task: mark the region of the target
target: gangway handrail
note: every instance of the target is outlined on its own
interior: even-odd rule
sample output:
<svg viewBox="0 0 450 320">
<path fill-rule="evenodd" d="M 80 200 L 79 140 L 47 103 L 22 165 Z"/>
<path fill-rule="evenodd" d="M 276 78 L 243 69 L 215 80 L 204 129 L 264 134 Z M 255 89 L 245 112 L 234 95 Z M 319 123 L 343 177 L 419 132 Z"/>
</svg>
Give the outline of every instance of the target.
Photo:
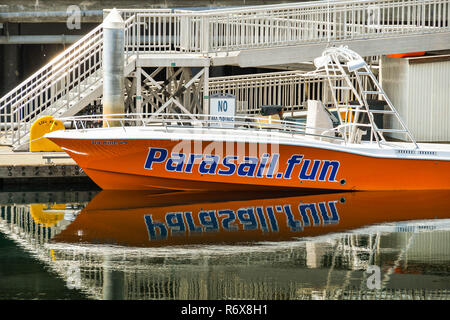
<svg viewBox="0 0 450 320">
<path fill-rule="evenodd" d="M 338 5 L 360 5 L 365 4 L 388 5 L 394 2 L 405 2 L 401 0 L 319 0 L 317 1 L 309 1 L 289 3 L 285 3 L 262 5 L 257 5 L 241 6 L 222 8 L 207 8 L 203 10 L 175 9 L 174 10 L 168 9 L 117 9 L 120 13 L 124 12 L 129 14 L 136 13 L 148 13 L 153 11 L 157 13 L 181 13 L 201 15 L 215 15 L 218 13 L 245 13 L 250 14 L 253 12 L 262 12 L 267 13 L 271 10 L 276 11 L 304 8 L 325 7 L 329 6 L 330 7 Z M 427 3 L 434 4 L 432 3 L 442 2 L 438 0 L 408 0 L 408 2 L 422 4 Z M 112 9 L 105 9 L 104 12 L 108 12 Z"/>
<path fill-rule="evenodd" d="M 103 24 L 101 24 L 64 51 L 6 95 L 0 99 L 0 117 L 2 117 L 2 136 L 11 136 L 11 144 L 20 143 L 21 138 L 27 134 L 31 126 L 31 120 L 43 112 L 50 106 L 54 106 L 56 102 L 65 99 L 65 103 L 60 104 L 53 113 L 69 105 L 70 95 L 75 95 L 81 98 L 90 85 L 98 85 L 86 83 L 87 78 L 100 71 L 102 67 L 101 63 L 103 46 Z M 125 23 L 125 32 L 129 34 L 134 25 L 135 16 L 131 16 Z M 129 63 L 129 56 L 135 53 L 126 51 L 126 63 Z M 39 98 L 39 106 L 32 103 Z M 84 89 L 80 88 L 84 84 Z M 9 116 L 9 122 L 6 121 Z"/>
<path fill-rule="evenodd" d="M 58 85 L 52 81 L 60 77 L 61 74 L 66 72 L 75 65 L 80 62 L 80 58 L 90 58 L 89 51 L 80 49 L 92 47 L 91 43 L 98 33 L 102 33 L 102 23 L 75 43 L 58 55 L 43 67 L 26 79 L 14 89 L 0 99 L 0 117 L 2 117 L 2 136 L 11 135 L 11 144 L 15 143 L 17 133 L 20 138 L 20 133 L 15 132 L 15 129 L 20 130 L 20 125 L 13 125 L 14 122 L 18 122 L 23 123 L 17 118 L 19 110 L 21 116 L 27 118 L 37 110 L 40 111 L 50 103 L 63 98 L 65 89 L 61 88 L 58 92 L 52 91 L 51 86 Z M 31 103 L 35 99 L 40 99 L 40 105 L 33 108 L 26 108 L 23 112 L 21 106 Z M 11 125 L 8 130 L 6 123 L 8 115 Z M 64 83 L 67 87 L 74 83 L 65 82 Z M 40 92 L 41 96 L 36 97 L 36 92 Z M 86 74 L 78 76 L 86 78 Z M 45 102 L 43 97 L 45 95 Z"/>
<path fill-rule="evenodd" d="M 100 24 L 88 33 L 59 54 L 49 62 L 27 78 L 20 84 L 15 88 L 11 90 L 2 97 L 0 98 L 0 111 L 3 107 L 1 103 L 7 99 L 19 89 L 17 88 L 24 87 L 25 83 L 30 82 L 39 75 L 55 65 L 55 64 L 64 59 L 66 55 L 72 51 L 75 47 L 83 46 L 86 39 L 88 39 L 100 29 L 103 27 L 102 24 Z"/>
<path fill-rule="evenodd" d="M 307 2 L 291 5 L 254 7 L 242 9 L 219 9 L 200 11 L 191 11 L 164 13 L 157 15 L 138 12 L 136 16 L 139 24 L 160 25 L 171 19 L 177 26 L 170 30 L 173 33 L 161 35 L 160 39 L 169 39 L 173 37 L 180 41 L 179 47 L 171 50 L 195 53 L 215 53 L 222 51 L 242 50 L 275 46 L 293 45 L 306 42 L 326 42 L 352 39 L 364 39 L 368 37 L 388 37 L 400 34 L 423 34 L 433 31 L 450 31 L 449 23 L 450 7 L 449 0 L 434 0 L 430 1 L 418 0 L 407 1 L 393 0 L 387 0 L 375 1 L 365 0 L 363 1 L 321 1 Z M 274 20 L 284 18 L 285 22 Z M 431 16 L 431 9 L 436 9 Z M 369 13 L 373 13 L 373 17 L 369 17 Z M 152 47 L 159 47 L 155 43 Z M 160 52 L 165 50 L 156 50 Z"/>
</svg>

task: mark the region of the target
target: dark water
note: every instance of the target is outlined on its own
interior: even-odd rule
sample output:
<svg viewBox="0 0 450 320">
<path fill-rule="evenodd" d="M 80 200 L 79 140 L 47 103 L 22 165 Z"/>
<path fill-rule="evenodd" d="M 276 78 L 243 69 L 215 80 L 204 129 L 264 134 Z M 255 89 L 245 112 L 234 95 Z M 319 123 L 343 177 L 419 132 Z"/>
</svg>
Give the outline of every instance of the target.
<svg viewBox="0 0 450 320">
<path fill-rule="evenodd" d="M 1 211 L 0 220 L 0 300 L 21 299 L 221 299 L 259 299 L 276 300 L 301 299 L 450 299 L 450 192 L 367 192 L 309 195 L 281 193 L 168 193 L 84 191 L 56 192 L 0 192 Z"/>
</svg>

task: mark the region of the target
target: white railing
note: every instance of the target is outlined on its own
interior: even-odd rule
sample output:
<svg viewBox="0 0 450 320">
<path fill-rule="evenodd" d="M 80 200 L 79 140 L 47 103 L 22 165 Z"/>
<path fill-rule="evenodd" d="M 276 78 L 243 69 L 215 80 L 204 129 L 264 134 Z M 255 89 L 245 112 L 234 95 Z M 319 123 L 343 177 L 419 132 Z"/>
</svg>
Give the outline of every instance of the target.
<svg viewBox="0 0 450 320">
<path fill-rule="evenodd" d="M 302 71 L 282 71 L 280 72 L 275 72 L 245 75 L 227 76 L 209 78 L 208 86 L 209 88 L 209 94 L 222 93 L 228 93 L 236 96 L 236 112 L 240 114 L 259 114 L 262 105 L 282 105 L 284 112 L 292 112 L 305 110 L 305 104 L 307 100 L 321 100 L 326 105 L 332 104 L 331 94 L 325 94 L 327 82 L 327 78 L 309 75 Z M 145 97 L 142 104 L 143 112 L 153 113 L 166 102 L 168 98 L 162 92 L 158 92 L 158 89 L 155 84 L 147 83 L 148 89 L 143 89 L 142 93 Z M 351 93 L 349 97 L 344 96 L 342 92 L 336 92 L 339 103 L 348 100 L 354 100 L 355 96 Z M 193 96 L 195 93 L 195 89 L 190 88 L 184 93 Z M 344 85 L 344 79 L 336 79 L 337 85 Z M 161 81 L 157 83 L 162 86 L 164 82 Z M 199 82 L 197 79 L 196 83 L 198 87 Z M 353 75 L 352 81 L 356 81 Z M 203 92 L 201 88 L 199 92 Z M 148 90 L 152 90 L 151 94 Z"/>
<path fill-rule="evenodd" d="M 20 144 L 24 137 L 29 133 L 34 120 L 39 116 L 46 115 L 53 115 L 62 109 L 67 110 L 72 106 L 74 101 L 78 101 L 94 86 L 98 86 L 102 73 L 103 35 L 103 25 L 102 23 L 43 67 L 13 90 L 0 99 L 1 136 L 5 142 L 14 145 Z M 133 36 L 136 30 L 135 17 L 133 16 L 125 21 L 125 38 L 126 48 L 133 48 Z M 129 62 L 130 57 L 135 53 L 131 50 L 125 50 L 125 63 Z M 94 74 L 96 79 L 91 79 Z"/>
<path fill-rule="evenodd" d="M 331 94 L 326 94 L 325 90 L 329 90 L 326 86 L 327 81 L 324 77 L 309 75 L 303 71 L 286 71 L 284 72 L 277 72 L 249 75 L 230 76 L 210 78 L 209 85 L 209 93 L 228 93 L 233 94 L 236 98 L 236 110 L 238 113 L 251 114 L 256 114 L 260 112 L 261 106 L 266 105 L 282 105 L 284 112 L 291 112 L 305 110 L 305 104 L 307 100 L 321 100 L 326 105 L 332 104 Z M 344 97 L 340 91 L 338 94 L 338 100 L 342 101 L 349 98 L 353 100 L 354 94 L 349 97 Z M 336 79 L 338 85 L 344 83 L 344 79 Z"/>
<path fill-rule="evenodd" d="M 23 82 L 20 85 L 0 99 L 0 112 L 2 131 L 3 136 L 10 139 L 11 144 L 17 143 L 22 137 L 28 133 L 33 120 L 42 112 L 59 101 L 64 101 L 67 107 L 74 95 L 80 96 L 85 89 L 81 85 L 93 74 L 97 72 L 101 68 L 101 64 L 103 31 L 101 24 L 55 58 Z M 64 107 L 64 103 L 60 103 L 59 108 Z"/>
<path fill-rule="evenodd" d="M 181 10 L 163 9 L 118 9 L 124 21 L 125 20 L 126 20 L 133 16 L 137 16 L 135 15 L 139 13 L 150 14 L 158 15 L 161 14 L 166 14 L 178 11 L 183 12 L 185 12 L 185 10 Z M 103 13 L 104 18 L 113 10 L 111 9 L 105 9 L 104 8 Z"/>
<path fill-rule="evenodd" d="M 213 53 L 309 43 L 341 41 L 411 34 L 421 34 L 433 32 L 450 31 L 449 21 L 450 9 L 450 0 L 385 0 L 371 1 L 364 0 L 360 1 L 318 1 L 286 5 L 265 6 L 236 9 L 196 11 L 177 11 L 169 13 L 162 12 L 157 15 L 150 13 L 136 12 L 139 27 L 138 44 L 139 52 L 174 52 Z"/>
</svg>

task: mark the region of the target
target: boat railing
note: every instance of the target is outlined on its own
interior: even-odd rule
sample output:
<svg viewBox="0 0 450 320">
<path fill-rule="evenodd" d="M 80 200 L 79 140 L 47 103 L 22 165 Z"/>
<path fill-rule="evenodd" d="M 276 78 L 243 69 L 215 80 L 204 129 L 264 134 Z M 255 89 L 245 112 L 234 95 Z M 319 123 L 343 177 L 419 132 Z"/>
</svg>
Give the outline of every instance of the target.
<svg viewBox="0 0 450 320">
<path fill-rule="evenodd" d="M 344 138 L 335 134 L 319 134 L 316 132 L 326 132 L 330 128 L 324 128 L 310 127 L 303 123 L 292 121 L 277 119 L 271 119 L 257 116 L 245 115 L 228 116 L 225 118 L 220 118 L 216 116 L 203 114 L 151 113 L 135 113 L 131 114 L 90 115 L 56 118 L 55 119 L 63 122 L 68 128 L 76 130 L 85 130 L 103 128 L 121 127 L 126 132 L 127 128 L 131 127 L 154 128 L 163 128 L 167 131 L 171 128 L 184 128 L 216 130 L 251 130 L 257 132 L 269 131 L 273 132 L 288 133 L 294 136 L 309 136 L 321 139 L 333 139 L 333 141 L 343 141 Z"/>
</svg>

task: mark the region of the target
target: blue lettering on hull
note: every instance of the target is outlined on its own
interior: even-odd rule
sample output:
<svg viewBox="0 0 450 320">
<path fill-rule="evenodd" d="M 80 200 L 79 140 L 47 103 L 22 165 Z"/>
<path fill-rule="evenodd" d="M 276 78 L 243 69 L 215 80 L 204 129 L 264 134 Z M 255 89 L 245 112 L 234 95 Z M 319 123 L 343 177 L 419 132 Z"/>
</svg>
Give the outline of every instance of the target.
<svg viewBox="0 0 450 320">
<path fill-rule="evenodd" d="M 280 225 L 277 218 L 283 217 L 286 222 L 289 232 L 303 232 L 305 227 L 314 227 L 325 226 L 339 223 L 340 219 L 338 212 L 337 205 L 338 201 L 327 201 L 316 203 L 300 203 L 297 210 L 289 204 L 275 206 L 275 211 L 273 206 L 242 207 L 236 210 L 229 209 L 213 210 L 200 210 L 196 216 L 198 223 L 194 222 L 194 216 L 192 211 L 167 212 L 161 221 L 154 221 L 152 214 L 145 215 L 144 219 L 147 229 L 150 241 L 166 240 L 171 236 L 189 235 L 216 232 L 220 231 L 233 232 L 260 231 L 265 234 L 272 233 L 278 233 L 280 229 Z"/>
<path fill-rule="evenodd" d="M 331 182 L 338 182 L 337 177 L 340 166 L 340 162 L 336 160 L 305 159 L 305 155 L 295 154 L 290 157 L 287 161 L 284 172 L 275 172 L 279 159 L 280 155 L 276 153 L 270 155 L 266 153 L 259 157 L 244 157 L 243 162 L 238 162 L 238 156 L 234 155 L 228 155 L 222 158 L 218 155 L 213 155 L 174 153 L 169 154 L 168 150 L 163 148 L 152 148 L 149 149 L 144 166 L 145 169 L 152 170 L 155 165 L 162 164 L 167 172 L 194 173 L 194 163 L 198 164 L 197 172 L 202 175 L 210 175 L 229 176 L 236 175 L 240 177 L 259 178 L 263 177 L 290 180 L 295 178 L 300 181 Z M 293 176 L 294 168 L 298 168 L 299 173 L 297 177 Z"/>
</svg>

